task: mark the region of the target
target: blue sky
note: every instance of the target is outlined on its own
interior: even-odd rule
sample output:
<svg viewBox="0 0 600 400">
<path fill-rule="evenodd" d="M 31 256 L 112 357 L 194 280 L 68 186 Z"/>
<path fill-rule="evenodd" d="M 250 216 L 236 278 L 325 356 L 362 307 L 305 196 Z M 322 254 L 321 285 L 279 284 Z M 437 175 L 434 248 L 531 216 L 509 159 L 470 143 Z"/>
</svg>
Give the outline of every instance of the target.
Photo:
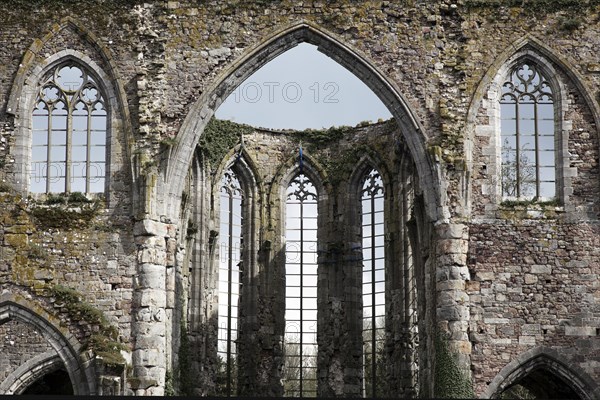
<svg viewBox="0 0 600 400">
<path fill-rule="evenodd" d="M 245 81 L 226 99 L 216 112 L 216 117 L 254 126 L 278 129 L 287 129 L 326 128 L 332 126 L 348 125 L 353 126 L 363 121 L 371 121 L 376 122 L 379 118 L 388 119 L 391 115 L 385 106 L 366 85 L 343 67 L 317 50 L 315 45 L 302 44 L 282 54 L 264 66 Z"/>
</svg>

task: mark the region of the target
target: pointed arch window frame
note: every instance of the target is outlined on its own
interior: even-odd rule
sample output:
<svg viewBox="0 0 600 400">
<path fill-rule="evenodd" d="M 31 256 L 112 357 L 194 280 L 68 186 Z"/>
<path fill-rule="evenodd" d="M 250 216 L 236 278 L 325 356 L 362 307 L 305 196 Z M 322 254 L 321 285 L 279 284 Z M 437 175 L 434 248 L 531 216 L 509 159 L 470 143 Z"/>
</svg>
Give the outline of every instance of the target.
<svg viewBox="0 0 600 400">
<path fill-rule="evenodd" d="M 511 68 L 502 85 L 502 91 L 499 101 L 501 109 L 500 113 L 501 125 L 500 131 L 502 160 L 501 174 L 502 198 L 509 200 L 552 200 L 556 198 L 556 143 L 555 139 L 556 117 L 554 110 L 554 101 L 553 90 L 547 79 L 534 63 L 522 59 Z M 550 129 L 545 123 L 552 120 Z M 546 138 L 551 138 L 551 144 L 545 142 Z M 551 162 L 547 161 L 549 153 L 551 157 Z M 551 107 L 551 119 L 549 113 Z"/>
<path fill-rule="evenodd" d="M 302 174 L 306 176 L 315 191 L 315 203 L 317 211 L 316 222 L 316 239 L 315 243 L 317 247 L 314 252 L 315 260 L 314 264 L 316 270 L 315 274 L 316 282 L 314 286 L 315 321 L 316 327 L 314 332 L 315 338 L 315 342 L 308 345 L 314 345 L 315 349 L 314 360 L 315 364 L 314 367 L 315 374 L 318 374 L 317 356 L 318 352 L 318 345 L 316 339 L 318 332 L 318 325 L 317 297 L 316 293 L 320 290 L 318 284 L 318 251 L 319 232 L 323 225 L 323 211 L 324 203 L 327 199 L 327 194 L 326 189 L 323 185 L 324 179 L 314 165 L 310 157 L 304 154 L 301 165 L 299 162 L 288 170 L 281 182 L 280 186 L 281 210 L 281 222 L 282 236 L 284 238 L 284 248 L 287 248 L 287 234 L 286 221 L 288 217 L 287 212 L 287 205 L 288 191 L 291 184 L 298 176 Z M 287 292 L 288 283 L 287 280 L 287 263 L 284 261 L 282 266 L 283 270 L 283 274 L 286 278 L 286 282 L 284 286 Z M 304 377 L 299 382 L 302 388 L 302 396 L 306 396 L 303 384 Z M 287 295 L 284 293 L 285 308 L 284 313 L 287 312 Z M 314 395 L 317 396 L 317 381 L 315 375 L 315 390 Z M 287 326 L 289 320 L 284 315 L 285 326 Z M 284 354 L 284 377 L 285 375 L 285 369 L 286 357 Z M 286 260 L 288 257 L 288 253 L 284 251 Z M 284 337 L 286 336 L 287 330 L 284 330 Z M 285 393 L 284 396 L 289 396 L 289 393 Z M 287 343 L 284 338 L 284 346 Z M 301 329 L 300 336 L 304 330 Z M 307 320 L 300 323 L 304 322 L 311 321 Z"/>
<path fill-rule="evenodd" d="M 29 191 L 33 193 L 71 193 L 75 180 L 83 181 L 84 190 L 75 190 L 88 194 L 105 192 L 106 166 L 107 158 L 108 114 L 106 97 L 100 86 L 84 66 L 74 60 L 66 60 L 49 69 L 39 84 L 39 92 L 31 114 L 32 122 L 32 169 L 30 177 Z M 44 182 L 45 190 L 33 190 L 32 180 L 38 172 Z M 66 82 L 62 73 L 66 70 L 78 70 L 77 76 L 71 76 L 82 82 Z M 102 180 L 102 191 L 92 190 L 92 179 Z M 85 160 L 77 160 L 82 156 L 74 154 L 76 149 L 83 147 L 85 151 Z M 92 167 L 101 164 L 102 174 L 92 175 Z M 85 164 L 84 172 L 76 173 L 76 164 Z M 39 148 L 45 150 L 41 160 L 34 150 Z M 100 158 L 91 151 L 96 148 L 103 153 Z M 64 125 L 54 130 L 56 122 L 64 121 Z M 80 128 L 82 116 L 85 120 L 85 129 Z M 36 126 L 35 120 L 43 122 L 43 127 Z M 53 185 L 53 179 L 58 179 L 60 185 Z M 51 174 L 51 171 L 61 170 L 60 174 Z M 64 145 L 59 138 L 64 136 Z M 54 139 L 59 139 L 59 143 L 54 143 Z M 96 137 L 100 134 L 100 142 Z M 85 134 L 84 140 L 80 139 Z M 39 169 L 33 166 L 39 165 Z"/>
<path fill-rule="evenodd" d="M 218 318 L 218 343 L 225 343 L 225 352 L 218 347 L 218 355 L 224 353 L 225 371 L 225 378 L 224 395 L 228 397 L 237 395 L 237 388 L 232 387 L 232 383 L 237 381 L 237 372 L 235 368 L 234 360 L 238 355 L 236 342 L 239 334 L 239 301 L 241 297 L 243 266 L 243 255 L 245 192 L 237 174 L 229 167 L 223 174 L 220 187 L 220 236 L 222 242 L 219 247 L 219 273 L 218 282 L 219 289 Z M 224 323 L 225 339 L 221 338 L 220 332 Z M 227 272 L 226 278 L 221 276 L 221 272 Z M 225 290 L 221 290 L 221 282 L 226 286 Z M 233 305 L 233 297 L 237 297 L 237 303 Z M 226 313 L 222 314 L 222 306 L 226 307 Z M 239 234 L 236 234 L 236 225 L 239 229 Z M 225 236 L 228 243 L 223 243 Z M 232 314 L 237 309 L 237 315 Z M 226 208 L 224 201 L 228 201 Z M 227 232 L 222 232 L 224 227 Z M 224 322 L 220 318 L 224 316 Z M 234 258 L 237 254 L 238 260 Z M 226 299 L 220 296 L 225 295 Z M 232 327 L 235 321 L 235 328 Z M 227 221 L 222 220 L 226 217 Z"/>
<path fill-rule="evenodd" d="M 496 200 L 496 204 L 501 206 L 505 201 L 512 200 L 522 201 L 515 199 L 508 199 L 503 196 L 501 179 L 502 171 L 502 144 L 500 100 L 502 96 L 502 85 L 509 77 L 512 70 L 521 64 L 528 63 L 535 66 L 546 79 L 553 91 L 554 109 L 554 116 L 555 196 L 552 200 L 560 206 L 566 206 L 569 202 L 569 197 L 572 193 L 571 179 L 576 173 L 569 166 L 569 158 L 568 145 L 571 122 L 565 119 L 567 112 L 567 90 L 557 67 L 543 54 L 528 46 L 525 46 L 508 58 L 498 69 L 489 87 L 488 94 L 488 114 L 491 124 L 491 145 L 493 150 L 489 153 L 494 155 L 490 162 L 489 181 L 490 193 Z M 550 200 L 541 198 L 526 201 L 542 202 Z"/>
<path fill-rule="evenodd" d="M 383 333 L 385 337 L 386 297 L 387 292 L 386 281 L 386 265 L 387 259 L 385 238 L 386 190 L 382 175 L 377 168 L 369 165 L 364 168 L 358 187 L 360 206 L 361 235 L 363 256 L 362 269 L 362 308 L 363 312 L 362 323 L 363 343 L 362 347 L 363 361 L 363 370 L 362 389 L 363 397 L 377 397 L 377 382 L 379 373 L 384 372 L 377 368 L 377 359 L 374 355 L 381 341 L 377 335 Z M 378 326 L 377 317 L 383 317 L 383 326 Z M 370 346 L 371 357 L 369 360 L 366 349 Z M 365 309 L 369 310 L 370 315 L 365 317 L 364 313 Z M 378 307 L 383 307 L 383 313 L 377 313 Z M 377 274 L 379 270 L 384 275 L 378 279 Z M 365 323 L 371 324 L 369 329 L 365 329 Z M 369 336 L 365 337 L 365 331 L 369 331 Z M 369 305 L 364 304 L 365 300 L 369 300 Z M 369 278 L 369 282 L 365 282 L 365 278 Z M 371 243 L 367 247 L 365 243 Z M 378 267 L 378 261 L 382 264 Z M 377 252 L 379 247 L 381 253 Z M 381 220 L 377 217 L 381 215 Z M 367 288 L 369 293 L 365 293 Z"/>
<path fill-rule="evenodd" d="M 285 318 L 286 331 L 284 337 L 284 341 L 287 350 L 290 344 L 298 347 L 299 355 L 284 354 L 284 360 L 288 362 L 290 357 L 298 357 L 298 393 L 292 396 L 304 397 L 306 393 L 306 383 L 310 380 L 314 381 L 314 393 L 316 397 L 317 341 L 317 307 L 318 275 L 317 248 L 313 249 L 314 259 L 312 263 L 306 260 L 306 255 L 312 251 L 305 252 L 305 245 L 311 243 L 306 237 L 306 233 L 311 230 L 315 232 L 315 240 L 313 244 L 315 247 L 318 239 L 318 191 L 312 179 L 302 172 L 298 172 L 289 182 L 286 188 L 286 200 L 285 204 L 286 212 L 285 226 L 286 244 L 286 257 L 285 268 L 286 282 L 285 311 L 291 315 L 294 311 L 298 311 L 299 319 L 291 319 Z M 288 343 L 288 330 L 290 322 L 298 322 L 298 342 Z M 298 297 L 287 295 L 297 288 L 290 284 L 290 279 L 293 275 L 298 277 Z M 291 265 L 287 262 L 292 259 L 296 260 L 299 271 L 295 274 L 291 274 L 287 268 Z M 300 211 L 297 217 L 288 215 L 289 205 L 297 205 Z M 290 229 L 299 231 L 299 240 L 287 240 Z M 306 205 L 313 205 L 317 210 L 317 215 L 305 215 Z M 296 253 L 299 259 L 291 256 L 290 243 L 298 245 L 299 249 Z M 310 277 L 314 277 L 314 297 L 307 294 L 312 287 L 307 283 Z M 300 224 L 296 230 L 286 226 L 295 219 Z M 312 322 L 314 327 L 314 332 L 306 332 L 305 325 Z M 315 379 L 305 377 L 309 369 L 313 369 Z M 314 335 L 314 340 L 311 344 L 304 341 L 310 334 Z M 289 301 L 298 301 L 298 309 L 290 307 Z M 314 347 L 314 354 L 304 354 L 310 346 Z M 296 185 L 297 189 L 290 193 L 291 185 Z M 312 219 L 315 227 L 309 226 Z M 313 273 L 308 273 L 312 264 Z M 311 358 L 314 363 L 312 367 L 309 363 Z M 314 319 L 309 318 L 314 312 Z M 309 306 L 314 305 L 314 310 Z"/>
<path fill-rule="evenodd" d="M 105 97 L 106 119 L 106 146 L 104 192 L 93 193 L 94 198 L 98 196 L 106 199 L 108 208 L 117 200 L 111 194 L 112 182 L 110 178 L 115 167 L 115 163 L 123 157 L 124 153 L 112 144 L 117 135 L 116 131 L 127 124 L 120 120 L 117 110 L 121 110 L 120 106 L 121 92 L 117 92 L 117 87 L 113 86 L 114 79 L 110 76 L 91 58 L 86 54 L 74 49 L 65 49 L 46 58 L 41 62 L 30 67 L 26 77 L 22 82 L 17 82 L 11 93 L 12 107 L 7 112 L 15 114 L 15 122 L 18 126 L 15 145 L 11 148 L 10 153 L 15 161 L 10 177 L 13 188 L 22 193 L 35 196 L 39 194 L 30 192 L 30 178 L 32 158 L 32 113 L 39 91 L 39 85 L 48 73 L 59 65 L 72 63 L 81 67 L 92 77 Z M 18 91 L 19 95 L 13 97 L 14 91 Z"/>
<path fill-rule="evenodd" d="M 222 186 L 222 179 L 227 172 L 231 171 L 236 177 L 244 197 L 241 206 L 241 234 L 243 242 L 240 249 L 240 260 L 242 268 L 239 272 L 240 289 L 238 295 L 237 337 L 238 343 L 236 343 L 236 358 L 245 357 L 239 341 L 243 341 L 242 329 L 244 322 L 240 317 L 240 313 L 245 305 L 257 300 L 250 295 L 252 291 L 248 288 L 253 285 L 257 266 L 256 254 L 258 250 L 256 240 L 256 207 L 255 200 L 260 186 L 255 177 L 255 170 L 242 149 L 238 146 L 229 155 L 221 165 L 215 175 L 218 179 L 213 181 L 213 196 L 219 197 L 218 214 L 221 215 L 221 203 L 220 194 Z M 237 395 L 238 388 L 231 386 L 230 378 L 234 373 L 231 369 L 231 365 L 226 365 L 227 376 L 226 393 L 219 393 L 218 396 L 231 397 Z M 240 379 L 239 370 L 235 374 L 238 383 Z M 220 259 L 215 260 L 220 265 Z M 222 270 L 218 264 L 217 269 Z M 221 304 L 219 300 L 217 307 Z"/>
</svg>

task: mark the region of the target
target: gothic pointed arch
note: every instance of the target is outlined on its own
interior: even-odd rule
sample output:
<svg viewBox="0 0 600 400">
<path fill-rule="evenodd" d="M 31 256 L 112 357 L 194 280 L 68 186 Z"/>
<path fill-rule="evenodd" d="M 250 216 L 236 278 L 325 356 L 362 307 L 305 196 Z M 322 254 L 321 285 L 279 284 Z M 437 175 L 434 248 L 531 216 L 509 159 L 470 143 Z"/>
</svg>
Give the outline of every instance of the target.
<svg viewBox="0 0 600 400">
<path fill-rule="evenodd" d="M 274 178 L 268 194 L 269 200 L 276 202 L 285 197 L 286 188 L 299 172 L 305 174 L 310 180 L 315 187 L 319 197 L 319 201 L 324 201 L 327 197 L 331 190 L 327 173 L 324 168 L 311 154 L 304 151 L 300 154 L 300 149 L 298 149 L 298 153 L 294 154 L 285 162 L 280 166 L 278 171 Z"/>
<path fill-rule="evenodd" d="M 192 107 L 181 127 L 178 137 L 178 141 L 165 168 L 165 180 L 170 186 L 168 190 L 158 191 L 168 196 L 164 202 L 166 208 L 162 213 L 166 215 L 176 215 L 184 176 L 193 155 L 193 150 L 214 112 L 229 94 L 249 76 L 278 55 L 301 43 L 305 42 L 318 46 L 319 50 L 345 67 L 371 88 L 387 107 L 395 118 L 416 162 L 423 181 L 428 189 L 425 193 L 428 213 L 431 219 L 436 219 L 441 209 L 441 201 L 436 168 L 425 149 L 427 136 L 408 104 L 395 85 L 376 69 L 372 62 L 331 33 L 309 22 L 302 22 L 284 28 L 274 33 L 265 41 L 247 52 L 219 75 L 212 86 L 204 92 Z"/>
<path fill-rule="evenodd" d="M 556 191 L 556 199 L 563 205 L 568 206 L 571 189 L 571 178 L 577 173 L 569 165 L 569 158 L 567 152 L 571 122 L 567 120 L 568 102 L 568 93 L 567 84 L 572 84 L 582 96 L 591 114 L 597 130 L 600 119 L 600 111 L 581 75 L 577 71 L 568 61 L 554 52 L 549 46 L 528 35 L 511 44 L 491 65 L 480 81 L 470 105 L 467 116 L 467 129 L 465 145 L 465 154 L 467 158 L 467 175 L 470 180 L 466 186 L 465 200 L 469 211 L 473 208 L 471 203 L 474 191 L 484 196 L 489 196 L 492 203 L 498 204 L 502 199 L 500 179 L 502 164 L 500 132 L 500 111 L 499 102 L 502 90 L 502 85 L 513 69 L 519 65 L 530 64 L 546 79 L 553 92 L 555 145 Z M 481 171 L 476 170 L 473 156 L 477 153 L 474 148 L 476 141 L 478 146 L 483 146 L 482 153 L 484 159 L 478 160 L 478 167 Z M 483 145 L 480 138 L 489 138 L 489 143 Z"/>
<path fill-rule="evenodd" d="M 376 154 L 370 154 L 362 155 L 352 172 L 349 181 L 350 188 L 357 188 L 361 185 L 365 175 L 369 173 L 370 170 L 374 169 L 378 171 L 382 178 L 384 187 L 391 187 L 392 179 L 385 165 Z"/>
<path fill-rule="evenodd" d="M 96 376 L 93 362 L 86 353 L 82 353 L 82 346 L 77 340 L 74 335 L 69 332 L 67 328 L 60 326 L 53 322 L 49 314 L 45 313 L 41 307 L 19 296 L 13 295 L 3 295 L 0 299 L 0 324 L 6 321 L 14 319 L 32 325 L 48 342 L 54 350 L 66 370 L 73 385 L 73 391 L 75 395 L 92 395 L 96 393 Z"/>
<path fill-rule="evenodd" d="M 105 105 L 107 109 L 107 155 L 105 177 L 116 174 L 124 180 L 135 180 L 135 176 L 132 172 L 130 158 L 132 153 L 130 147 L 133 142 L 131 123 L 127 99 L 118 70 L 109 50 L 101 41 L 80 22 L 71 17 L 66 17 L 59 23 L 54 25 L 50 31 L 43 37 L 34 41 L 24 55 L 12 86 L 6 112 L 15 116 L 17 137 L 15 146 L 11 149 L 11 153 L 16 162 L 15 169 L 11 172 L 14 176 L 15 188 L 25 193 L 29 188 L 28 171 L 31 159 L 31 140 L 32 120 L 31 115 L 38 93 L 38 86 L 47 74 L 54 68 L 69 64 L 81 69 L 91 77 L 104 97 Z M 114 201 L 110 195 L 110 181 L 106 188 L 109 208 Z M 64 42 L 73 44 L 70 48 L 64 48 Z M 41 54 L 51 54 L 47 58 Z"/>
<path fill-rule="evenodd" d="M 219 166 L 214 176 L 214 180 L 218 181 L 223 174 L 228 169 L 230 169 L 240 176 L 246 192 L 254 196 L 258 193 L 262 193 L 262 185 L 255 160 L 253 158 L 244 146 L 240 144 L 231 149 Z"/>
<path fill-rule="evenodd" d="M 498 398 L 508 389 L 515 385 L 522 385 L 538 398 L 571 398 L 588 399 L 597 398 L 600 389 L 597 382 L 593 381 L 582 369 L 570 362 L 556 350 L 548 347 L 540 346 L 523 353 L 504 367 L 496 376 L 483 394 L 481 398 Z"/>
</svg>

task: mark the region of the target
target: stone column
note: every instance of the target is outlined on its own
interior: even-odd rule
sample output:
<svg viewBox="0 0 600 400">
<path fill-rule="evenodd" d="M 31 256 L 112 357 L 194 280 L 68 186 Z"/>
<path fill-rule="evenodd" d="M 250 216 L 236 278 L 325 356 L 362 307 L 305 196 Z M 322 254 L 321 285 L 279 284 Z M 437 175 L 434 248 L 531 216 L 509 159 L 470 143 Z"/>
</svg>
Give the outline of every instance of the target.
<svg viewBox="0 0 600 400">
<path fill-rule="evenodd" d="M 470 364 L 471 344 L 468 337 L 467 330 L 470 317 L 469 310 L 469 297 L 466 292 L 466 283 L 471 277 L 467 266 L 468 236 L 468 227 L 463 224 L 448 223 L 435 226 L 437 239 L 436 248 L 436 289 L 437 295 L 436 314 L 437 328 L 448 335 L 450 350 L 458 354 L 459 364 L 464 367 L 466 373 L 470 373 Z"/>
<path fill-rule="evenodd" d="M 136 395 L 164 395 L 166 364 L 167 329 L 165 324 L 166 318 L 167 295 L 166 286 L 167 240 L 175 230 L 174 226 L 149 219 L 144 219 L 137 222 L 134 229 L 135 240 L 138 247 L 137 262 L 137 275 L 134 281 L 134 285 L 132 334 L 134 339 L 134 346 L 132 358 L 133 368 L 133 378 L 129 382 Z"/>
</svg>

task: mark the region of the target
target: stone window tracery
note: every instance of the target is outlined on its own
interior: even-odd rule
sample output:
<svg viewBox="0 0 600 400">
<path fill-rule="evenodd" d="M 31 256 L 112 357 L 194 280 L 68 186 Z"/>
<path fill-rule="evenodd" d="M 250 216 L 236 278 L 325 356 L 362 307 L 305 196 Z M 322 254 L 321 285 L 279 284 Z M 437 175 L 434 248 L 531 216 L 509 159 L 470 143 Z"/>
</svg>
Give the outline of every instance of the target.
<svg viewBox="0 0 600 400">
<path fill-rule="evenodd" d="M 384 221 L 384 188 L 380 174 L 373 168 L 364 179 L 361 191 L 361 206 L 363 262 L 362 275 L 363 318 L 362 322 L 363 332 L 363 384 L 362 391 L 364 397 L 377 397 L 382 394 L 378 390 L 383 390 L 382 377 L 382 364 L 383 348 L 385 340 L 385 286 Z"/>
<path fill-rule="evenodd" d="M 506 200 L 549 200 L 556 197 L 555 132 L 554 100 L 552 90 L 547 80 L 533 63 L 525 61 L 516 65 L 510 72 L 508 79 L 503 83 L 500 101 L 501 161 L 501 178 L 502 198 Z"/>
<path fill-rule="evenodd" d="M 244 192 L 235 173 L 230 169 L 224 173 L 221 183 L 220 198 L 220 235 L 219 278 L 218 285 L 219 289 L 218 322 L 218 349 L 219 365 L 217 386 L 219 394 L 227 396 L 235 396 L 237 392 L 237 347 L 236 343 L 238 334 L 239 300 L 241 292 L 242 255 L 243 237 L 243 214 Z"/>
<path fill-rule="evenodd" d="M 286 194 L 286 208 L 285 231 L 286 242 L 285 253 L 286 258 L 285 267 L 286 286 L 285 309 L 284 366 L 284 388 L 286 396 L 299 397 L 315 397 L 317 386 L 317 248 L 317 190 L 306 174 L 300 173 L 289 183 Z"/>
<path fill-rule="evenodd" d="M 51 193 L 74 192 L 93 193 L 104 192 L 106 164 L 107 132 L 107 114 L 105 98 L 96 81 L 81 67 L 72 62 L 60 64 L 50 71 L 40 85 L 36 101 L 32 113 L 31 169 L 29 183 L 29 191 L 35 193 Z"/>
</svg>

